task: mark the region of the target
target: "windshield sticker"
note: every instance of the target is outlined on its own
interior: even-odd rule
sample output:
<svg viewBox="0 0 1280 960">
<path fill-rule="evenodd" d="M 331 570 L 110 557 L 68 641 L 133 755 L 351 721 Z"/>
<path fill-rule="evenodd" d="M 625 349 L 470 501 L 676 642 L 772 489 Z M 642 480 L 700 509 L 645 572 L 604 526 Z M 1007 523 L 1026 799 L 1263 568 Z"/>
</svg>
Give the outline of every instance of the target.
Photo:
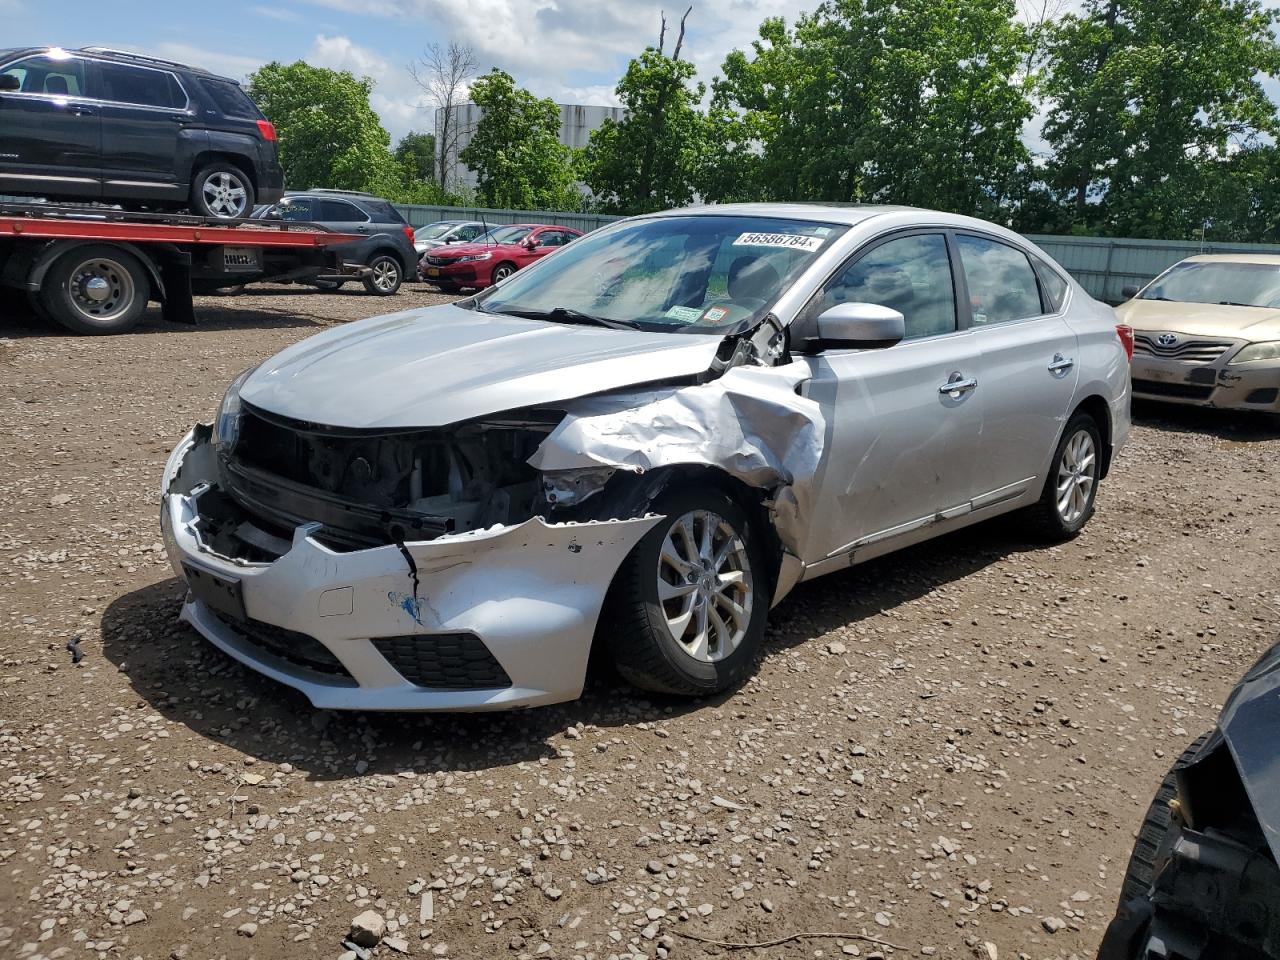
<svg viewBox="0 0 1280 960">
<path fill-rule="evenodd" d="M 788 234 L 747 232 L 742 234 L 733 242 L 733 246 L 756 246 L 771 247 L 800 250 L 807 252 L 814 252 L 822 246 L 823 240 L 818 237 Z"/>
<path fill-rule="evenodd" d="M 702 314 L 699 322 L 710 324 L 717 324 L 730 314 L 729 308 L 722 306 L 712 306 L 705 310 Z"/>
<path fill-rule="evenodd" d="M 674 306 L 667 310 L 664 316 L 685 323 L 693 323 L 698 321 L 702 315 L 702 311 L 698 308 L 683 306 Z"/>
</svg>

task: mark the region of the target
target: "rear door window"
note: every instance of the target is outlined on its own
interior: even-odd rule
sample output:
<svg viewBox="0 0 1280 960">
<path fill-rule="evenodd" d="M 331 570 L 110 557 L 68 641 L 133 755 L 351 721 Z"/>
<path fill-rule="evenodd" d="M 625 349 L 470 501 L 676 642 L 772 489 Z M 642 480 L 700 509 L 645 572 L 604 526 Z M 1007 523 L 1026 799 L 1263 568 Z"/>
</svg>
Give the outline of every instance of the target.
<svg viewBox="0 0 1280 960">
<path fill-rule="evenodd" d="M 85 61 L 76 57 L 51 57 L 47 55 L 26 58 L 4 68 L 0 73 L 18 77 L 21 83 L 20 92 L 54 97 L 63 96 L 79 97 L 87 95 Z"/>
<path fill-rule="evenodd" d="M 315 203 L 316 213 L 314 219 L 321 222 L 350 223 L 364 223 L 370 219 L 356 206 L 344 200 L 324 199 L 317 199 Z"/>
<path fill-rule="evenodd" d="M 967 281 L 972 309 L 972 324 L 977 327 L 1026 319 L 1044 314 L 1036 275 L 1026 254 L 1010 245 L 988 238 L 962 234 L 957 236 L 960 258 Z"/>
<path fill-rule="evenodd" d="M 169 109 L 181 109 L 186 107 L 186 96 L 173 74 L 163 71 L 141 68 L 128 65 L 100 61 L 96 64 L 98 72 L 99 99 L 139 106 Z"/>
<path fill-rule="evenodd" d="M 217 110 L 226 116 L 239 119 L 256 120 L 263 118 L 263 114 L 239 85 L 232 82 L 202 78 L 201 82 Z"/>
</svg>

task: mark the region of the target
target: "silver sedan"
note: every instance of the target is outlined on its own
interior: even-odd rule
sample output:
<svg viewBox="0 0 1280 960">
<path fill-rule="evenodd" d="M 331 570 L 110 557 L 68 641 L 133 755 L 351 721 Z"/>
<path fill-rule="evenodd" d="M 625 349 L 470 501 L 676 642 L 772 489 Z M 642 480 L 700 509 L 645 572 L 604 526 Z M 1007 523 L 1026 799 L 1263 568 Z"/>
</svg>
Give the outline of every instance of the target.
<svg viewBox="0 0 1280 960">
<path fill-rule="evenodd" d="M 177 445 L 164 472 L 162 528 L 175 571 L 190 586 L 181 617 L 228 654 L 329 708 L 415 710 L 493 709 L 563 701 L 580 694 L 592 644 L 602 645 L 626 679 L 647 690 L 697 696 L 741 682 L 757 658 L 768 610 L 798 583 L 1010 511 L 1022 510 L 1034 535 L 1059 540 L 1077 535 L 1094 511 L 1099 485 L 1128 433 L 1131 333 L 1034 245 L 1007 230 L 970 218 L 905 208 L 735 205 L 670 211 L 621 221 L 577 241 L 483 293 L 452 304 L 373 318 L 298 343 L 235 378 L 212 425 L 199 425 Z"/>
</svg>

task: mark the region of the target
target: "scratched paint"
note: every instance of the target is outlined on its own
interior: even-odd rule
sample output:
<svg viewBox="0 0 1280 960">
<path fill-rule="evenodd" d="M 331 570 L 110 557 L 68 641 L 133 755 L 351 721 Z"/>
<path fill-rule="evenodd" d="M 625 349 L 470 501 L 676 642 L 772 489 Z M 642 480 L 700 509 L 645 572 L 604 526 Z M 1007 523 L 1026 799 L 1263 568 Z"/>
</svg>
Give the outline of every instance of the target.
<svg viewBox="0 0 1280 960">
<path fill-rule="evenodd" d="M 389 601 L 394 605 L 399 607 L 412 619 L 421 626 L 425 625 L 422 616 L 422 600 L 412 595 L 391 591 L 387 594 Z"/>
</svg>

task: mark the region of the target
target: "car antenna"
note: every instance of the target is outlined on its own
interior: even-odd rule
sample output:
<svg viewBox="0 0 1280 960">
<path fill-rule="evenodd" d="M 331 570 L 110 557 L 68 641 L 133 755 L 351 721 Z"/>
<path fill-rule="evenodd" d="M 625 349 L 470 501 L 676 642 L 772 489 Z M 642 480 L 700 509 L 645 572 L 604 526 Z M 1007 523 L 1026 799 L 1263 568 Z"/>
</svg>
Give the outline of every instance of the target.
<svg viewBox="0 0 1280 960">
<path fill-rule="evenodd" d="M 484 235 L 486 238 L 486 245 L 492 245 L 492 238 L 489 234 L 489 229 L 483 212 L 480 212 L 481 221 L 484 228 Z"/>
</svg>

